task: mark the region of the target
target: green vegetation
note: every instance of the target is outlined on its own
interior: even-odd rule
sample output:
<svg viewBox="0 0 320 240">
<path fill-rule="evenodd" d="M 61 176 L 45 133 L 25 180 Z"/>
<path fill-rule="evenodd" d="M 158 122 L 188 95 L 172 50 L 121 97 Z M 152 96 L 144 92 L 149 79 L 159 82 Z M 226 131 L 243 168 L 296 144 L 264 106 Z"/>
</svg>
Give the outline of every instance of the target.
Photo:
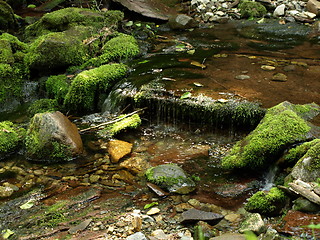
<svg viewBox="0 0 320 240">
<path fill-rule="evenodd" d="M 10 5 L 4 1 L 1 0 L 0 3 L 0 30 L 7 30 L 15 27 L 17 23 L 15 18 L 14 13 Z"/>
<path fill-rule="evenodd" d="M 284 156 L 285 161 L 289 163 L 295 163 L 305 155 L 309 150 L 311 148 L 320 143 L 320 139 L 315 139 L 309 142 L 306 142 L 297 146 L 297 147 L 290 149 L 288 153 Z"/>
<path fill-rule="evenodd" d="M 120 115 L 119 118 L 123 118 L 123 119 L 106 127 L 98 132 L 99 136 L 108 137 L 110 137 L 109 138 L 126 129 L 134 129 L 141 125 L 141 120 L 138 114 L 134 114 L 134 115 L 127 117 L 125 116 L 127 115 Z"/>
<path fill-rule="evenodd" d="M 308 139 L 308 133 L 311 128 L 306 121 L 301 118 L 297 113 L 293 111 L 288 102 L 284 102 L 268 110 L 265 116 L 259 125 L 247 137 L 240 141 L 233 147 L 228 155 L 222 159 L 222 166 L 227 169 L 240 168 L 250 168 L 252 169 L 261 168 L 272 162 L 284 151 L 286 147 L 295 143 Z"/>
<path fill-rule="evenodd" d="M 35 114 L 40 113 L 51 112 L 59 110 L 58 102 L 54 99 L 41 99 L 37 100 L 29 107 L 27 111 L 29 117 L 33 117 Z"/>
<path fill-rule="evenodd" d="M 113 84 L 122 78 L 127 74 L 127 67 L 123 64 L 109 64 L 107 65 L 103 65 L 97 68 L 81 72 L 72 80 L 71 85 L 67 94 L 64 101 L 65 107 L 69 110 L 73 112 L 89 112 L 95 110 L 97 107 L 99 96 L 101 93 L 105 93 L 109 91 Z"/>
<path fill-rule="evenodd" d="M 11 153 L 13 151 L 21 144 L 23 139 L 25 135 L 25 129 L 15 126 L 12 122 L 8 121 L 3 121 L 5 122 L 0 122 L 0 156 L 3 154 Z"/>
<path fill-rule="evenodd" d="M 56 99 L 59 104 L 63 104 L 65 97 L 68 92 L 70 83 L 68 80 L 66 75 L 51 75 L 47 80 L 45 84 L 47 93 L 50 98 L 52 98 Z"/>
<path fill-rule="evenodd" d="M 239 4 L 240 13 L 242 18 L 247 18 L 251 19 L 260 17 L 264 16 L 267 12 L 266 8 L 260 3 L 259 2 L 244 0 Z"/>
<path fill-rule="evenodd" d="M 87 63 L 84 64 L 84 68 L 86 66 L 100 66 L 104 64 L 108 63 L 112 61 L 117 61 L 126 60 L 130 58 L 132 58 L 138 55 L 140 51 L 137 42 L 134 37 L 129 35 L 123 34 L 119 34 L 119 35 L 115 37 L 110 40 L 103 46 L 101 55 L 95 58 L 90 59 Z"/>
<path fill-rule="evenodd" d="M 273 186 L 267 194 L 263 191 L 259 191 L 256 193 L 251 197 L 249 199 L 245 206 L 245 209 L 250 212 L 256 212 L 261 214 L 270 216 L 275 215 L 280 213 L 286 202 L 286 196 L 283 191 Z"/>
</svg>

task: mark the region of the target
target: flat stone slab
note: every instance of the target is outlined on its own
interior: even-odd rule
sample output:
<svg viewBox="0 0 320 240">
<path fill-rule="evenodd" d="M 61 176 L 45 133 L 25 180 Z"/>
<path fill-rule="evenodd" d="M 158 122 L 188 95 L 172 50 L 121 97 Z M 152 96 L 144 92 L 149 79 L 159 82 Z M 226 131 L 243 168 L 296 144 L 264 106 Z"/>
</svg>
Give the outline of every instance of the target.
<svg viewBox="0 0 320 240">
<path fill-rule="evenodd" d="M 216 213 L 203 211 L 195 209 L 191 209 L 182 213 L 182 216 L 181 223 L 190 223 L 198 221 L 202 221 L 209 222 L 212 224 L 216 224 L 221 220 L 225 217 L 224 216 Z"/>
</svg>

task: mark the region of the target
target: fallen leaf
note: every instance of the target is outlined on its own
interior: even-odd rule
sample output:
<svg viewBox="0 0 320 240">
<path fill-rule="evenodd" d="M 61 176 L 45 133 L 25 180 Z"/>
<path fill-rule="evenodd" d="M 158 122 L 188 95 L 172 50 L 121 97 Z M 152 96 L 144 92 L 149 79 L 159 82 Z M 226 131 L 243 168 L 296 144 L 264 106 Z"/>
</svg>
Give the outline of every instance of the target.
<svg viewBox="0 0 320 240">
<path fill-rule="evenodd" d="M 184 93 L 183 95 L 181 95 L 180 99 L 184 99 L 189 98 L 193 95 L 189 92 Z"/>
<path fill-rule="evenodd" d="M 193 61 L 189 64 L 202 68 L 203 69 L 207 67 L 205 65 L 201 63 L 196 61 Z"/>
<path fill-rule="evenodd" d="M 10 236 L 14 234 L 14 232 L 9 229 L 4 230 L 2 232 L 2 236 L 4 239 L 8 239 Z"/>
<path fill-rule="evenodd" d="M 32 207 L 33 206 L 35 201 L 31 199 L 27 201 L 27 202 L 20 206 L 21 209 L 28 209 Z"/>
<path fill-rule="evenodd" d="M 188 50 L 187 53 L 191 55 L 192 55 L 196 52 L 195 51 L 193 48 L 192 50 Z"/>
</svg>

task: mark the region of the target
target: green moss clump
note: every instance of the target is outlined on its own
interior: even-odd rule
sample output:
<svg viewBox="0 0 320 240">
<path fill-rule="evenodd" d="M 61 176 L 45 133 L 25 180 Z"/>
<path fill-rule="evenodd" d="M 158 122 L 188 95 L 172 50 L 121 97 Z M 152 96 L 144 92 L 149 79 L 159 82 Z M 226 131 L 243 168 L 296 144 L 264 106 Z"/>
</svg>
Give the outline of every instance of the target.
<svg viewBox="0 0 320 240">
<path fill-rule="evenodd" d="M 11 153 L 13 151 L 20 145 L 25 135 L 25 130 L 14 125 L 12 122 L 8 121 L 3 121 L 5 122 L 0 122 L 0 155 Z"/>
<path fill-rule="evenodd" d="M 270 216 L 280 214 L 280 213 L 282 209 L 285 205 L 287 197 L 283 191 L 273 186 L 267 194 L 263 191 L 259 191 L 256 193 L 251 197 L 249 199 L 245 206 L 245 209 L 250 212 L 256 212 L 261 214 Z"/>
<path fill-rule="evenodd" d="M 128 117 L 124 117 L 127 115 L 120 115 L 119 118 L 125 118 L 115 123 L 110 125 L 103 129 L 98 132 L 99 136 L 105 137 L 109 137 L 109 138 L 126 129 L 134 129 L 141 125 L 141 120 L 138 114 L 134 114 L 134 115 Z"/>
<path fill-rule="evenodd" d="M 240 13 L 242 18 L 247 18 L 251 19 L 260 17 L 264 16 L 267 12 L 266 8 L 261 4 L 262 3 L 252 1 L 244 0 L 239 5 Z"/>
<path fill-rule="evenodd" d="M 0 1 L 0 30 L 5 30 L 5 31 L 11 28 L 14 28 L 17 24 L 14 14 L 14 13 L 10 5 L 4 1 Z"/>
<path fill-rule="evenodd" d="M 59 108 L 57 100 L 53 99 L 38 99 L 40 100 L 36 100 L 27 110 L 29 117 L 33 117 L 35 114 L 39 113 L 43 113 L 48 112 L 57 111 Z"/>
<path fill-rule="evenodd" d="M 315 146 L 315 145 L 320 143 L 320 139 L 315 139 L 309 142 L 306 142 L 297 146 L 297 147 L 290 149 L 288 153 L 284 156 L 285 161 L 289 163 L 295 163 L 305 155 L 311 147 Z"/>
<path fill-rule="evenodd" d="M 308 134 L 311 128 L 306 121 L 299 117 L 297 113 L 291 110 L 290 103 L 284 102 L 268 110 L 265 116 L 258 126 L 246 137 L 235 145 L 227 156 L 222 159 L 222 166 L 227 169 L 240 168 L 252 168 L 250 169 L 262 168 L 276 159 L 288 146 L 308 139 Z"/>
<path fill-rule="evenodd" d="M 101 12 L 83 8 L 66 8 L 49 13 L 45 14 L 40 20 L 33 24 L 29 25 L 26 29 L 25 34 L 27 39 L 28 39 L 50 33 L 51 32 L 62 32 L 70 29 L 76 26 L 87 26 L 91 28 L 92 33 L 94 33 L 98 30 L 106 26 L 109 27 L 116 24 L 123 19 L 123 13 L 119 11 L 108 11 L 105 13 L 101 13 Z"/>
<path fill-rule="evenodd" d="M 49 97 L 54 98 L 56 99 L 59 104 L 63 104 L 65 97 L 68 92 L 70 84 L 66 75 L 53 75 L 48 78 L 45 84 L 47 93 Z"/>
<path fill-rule="evenodd" d="M 83 33 L 79 27 L 77 30 L 73 31 L 60 32 L 54 33 L 50 33 L 42 36 L 36 39 L 30 46 L 30 50 L 26 56 L 25 61 L 27 65 L 32 69 L 43 71 L 52 71 L 60 68 L 65 69 L 69 66 L 74 65 L 79 65 L 86 61 L 89 57 L 88 48 L 81 41 L 85 38 L 81 35 L 86 33 Z"/>
<path fill-rule="evenodd" d="M 95 58 L 90 59 L 86 64 L 85 62 L 85 66 L 99 66 L 108 63 L 112 61 L 117 61 L 126 60 L 134 57 L 138 55 L 140 51 L 137 42 L 134 37 L 129 35 L 123 34 L 119 34 L 119 36 L 115 37 L 110 40 L 103 46 L 101 55 Z"/>
<path fill-rule="evenodd" d="M 102 93 L 108 92 L 115 82 L 119 80 L 124 77 L 127 73 L 128 69 L 126 65 L 122 64 L 109 64 L 107 65 L 103 65 L 97 68 L 85 71 L 82 72 L 75 77 L 72 82 L 68 92 L 65 98 L 64 104 L 67 109 L 73 112 L 89 112 L 95 110 L 97 107 L 99 96 Z"/>
</svg>

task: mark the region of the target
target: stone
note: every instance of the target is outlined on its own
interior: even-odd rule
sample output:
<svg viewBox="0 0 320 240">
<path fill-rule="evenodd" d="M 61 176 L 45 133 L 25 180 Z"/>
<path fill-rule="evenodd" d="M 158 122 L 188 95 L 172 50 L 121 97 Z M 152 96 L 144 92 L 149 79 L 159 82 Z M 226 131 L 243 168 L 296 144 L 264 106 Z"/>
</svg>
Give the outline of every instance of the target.
<svg viewBox="0 0 320 240">
<path fill-rule="evenodd" d="M 211 212 L 208 212 L 195 209 L 191 209 L 182 213 L 181 223 L 190 223 L 200 221 L 204 221 L 209 223 L 210 224 L 216 224 L 221 220 L 224 218 L 223 215 Z"/>
<path fill-rule="evenodd" d="M 281 73 L 277 73 L 273 75 L 272 80 L 273 81 L 283 82 L 287 81 L 287 76 L 285 74 Z"/>
<path fill-rule="evenodd" d="M 239 80 L 243 80 L 250 79 L 250 76 L 248 75 L 237 75 L 235 78 Z"/>
<path fill-rule="evenodd" d="M 195 190 L 195 183 L 191 178 L 186 175 L 182 168 L 175 164 L 163 164 L 147 169 L 147 170 L 145 174 L 147 178 L 147 180 L 159 186 L 168 190 L 169 192 L 183 194 L 187 194 Z"/>
<path fill-rule="evenodd" d="M 163 240 L 168 239 L 168 235 L 166 234 L 165 233 L 162 229 L 156 229 L 158 230 L 154 230 L 151 234 L 152 237 L 154 237 L 159 240 Z"/>
<path fill-rule="evenodd" d="M 292 210 L 304 212 L 316 212 L 320 211 L 320 206 L 304 198 L 301 197 L 293 201 L 293 205 Z"/>
<path fill-rule="evenodd" d="M 150 215 L 154 215 L 160 212 L 160 209 L 155 207 L 153 208 L 152 208 L 145 214 Z"/>
<path fill-rule="evenodd" d="M 258 235 L 267 231 L 266 226 L 260 214 L 258 213 L 253 213 L 248 216 L 248 217 L 241 225 L 241 226 L 239 230 L 240 233 L 244 233 L 248 231 L 251 231 Z"/>
<path fill-rule="evenodd" d="M 132 148 L 132 144 L 124 141 L 118 140 L 111 140 L 108 145 L 108 153 L 110 154 L 111 160 L 112 163 L 116 163 L 120 161 L 119 160 L 130 153 L 131 153 Z"/>
<path fill-rule="evenodd" d="M 264 233 L 259 236 L 259 240 L 277 240 L 281 239 L 280 235 L 278 233 L 275 229 L 269 228 L 268 228 L 266 232 L 267 233 Z"/>
<path fill-rule="evenodd" d="M 6 30 L 14 28 L 16 25 L 17 27 L 17 22 L 14 15 L 14 12 L 9 4 L 5 1 L 0 1 L 0 30 Z"/>
<path fill-rule="evenodd" d="M 287 72 L 293 71 L 297 68 L 296 67 L 295 65 L 288 65 L 284 67 L 283 70 Z"/>
<path fill-rule="evenodd" d="M 180 30 L 192 28 L 196 26 L 196 24 L 195 20 L 191 17 L 187 15 L 183 14 L 179 14 L 179 15 L 174 16 L 169 19 L 169 25 L 172 29 L 176 30 Z"/>
<path fill-rule="evenodd" d="M 0 186 L 0 198 L 5 198 L 9 197 L 13 194 L 14 190 L 13 188 L 6 186 Z"/>
<path fill-rule="evenodd" d="M 85 230 L 89 225 L 92 221 L 92 219 L 87 219 L 75 226 L 70 228 L 68 231 L 69 234 L 76 234 L 78 232 Z"/>
<path fill-rule="evenodd" d="M 210 240 L 245 240 L 247 239 L 245 235 L 244 234 L 232 233 L 224 233 L 226 234 L 222 234 L 221 236 L 210 238 Z"/>
<path fill-rule="evenodd" d="M 101 177 L 98 175 L 90 175 L 89 180 L 90 183 L 95 183 L 99 181 Z"/>
<path fill-rule="evenodd" d="M 69 119 L 57 110 L 56 112 L 38 113 L 32 118 L 27 132 L 26 143 L 27 156 L 32 159 L 51 162 L 62 161 L 69 161 L 74 157 L 83 153 L 83 144 L 76 125 L 72 123 Z"/>
<path fill-rule="evenodd" d="M 141 232 L 136 232 L 138 233 L 135 233 L 127 237 L 126 240 L 148 240 L 146 236 Z"/>
<path fill-rule="evenodd" d="M 273 13 L 273 16 L 276 17 L 284 16 L 285 15 L 285 11 L 286 5 L 284 4 L 280 4 L 282 5 L 277 6 Z"/>
<path fill-rule="evenodd" d="M 307 10 L 312 13 L 316 14 L 318 17 L 320 14 L 320 2 L 316 0 L 308 0 L 306 7 Z"/>
<path fill-rule="evenodd" d="M 234 213 L 231 213 L 227 214 L 224 218 L 228 221 L 233 223 L 235 222 L 239 222 L 241 219 L 241 214 Z"/>
<path fill-rule="evenodd" d="M 316 204 L 320 205 L 320 196 L 313 192 L 313 191 L 303 187 L 302 186 L 295 183 L 288 183 L 289 187 L 289 189 L 298 194 L 306 198 L 310 201 Z"/>
<path fill-rule="evenodd" d="M 276 69 L 274 68 L 276 67 L 267 65 L 263 65 L 262 64 L 261 69 L 268 71 L 271 71 Z"/>
<path fill-rule="evenodd" d="M 145 170 L 151 167 L 150 162 L 149 162 L 144 158 L 138 157 L 138 156 L 136 157 L 132 157 L 127 159 L 120 163 L 120 167 L 122 167 L 128 170 L 133 173 L 138 174 L 142 172 L 145 172 Z"/>
</svg>

